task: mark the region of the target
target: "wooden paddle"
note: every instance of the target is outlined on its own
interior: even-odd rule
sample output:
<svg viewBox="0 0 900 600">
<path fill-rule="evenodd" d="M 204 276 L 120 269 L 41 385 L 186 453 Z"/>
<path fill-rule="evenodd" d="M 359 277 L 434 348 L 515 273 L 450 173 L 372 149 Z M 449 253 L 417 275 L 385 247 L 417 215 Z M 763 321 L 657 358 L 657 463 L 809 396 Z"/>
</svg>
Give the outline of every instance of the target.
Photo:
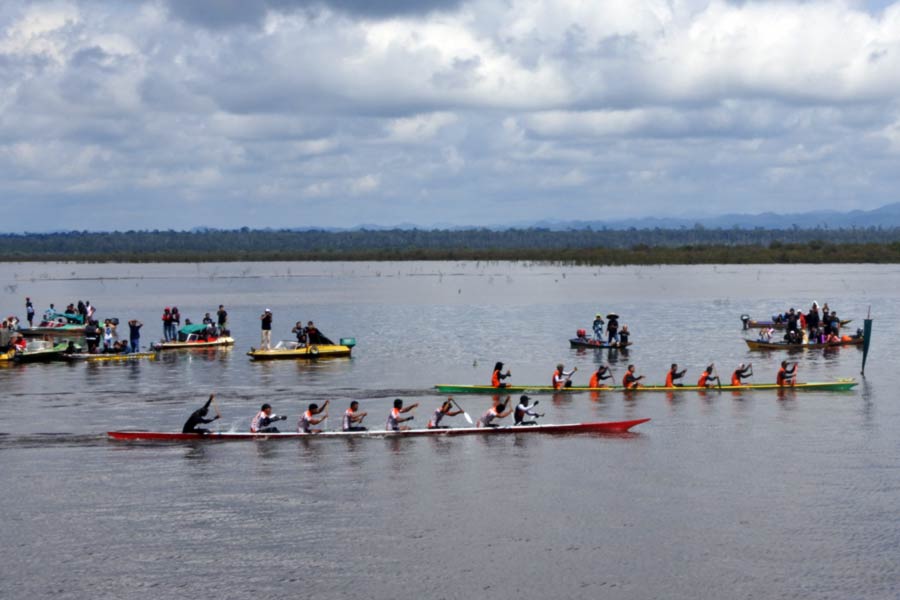
<svg viewBox="0 0 900 600">
<path fill-rule="evenodd" d="M 217 404 L 215 400 L 215 394 L 211 394 L 210 399 L 216 412 L 217 418 L 221 419 L 221 414 Z"/>
<path fill-rule="evenodd" d="M 718 375 L 717 370 L 713 362 L 713 372 L 717 380 L 717 383 L 718 391 L 721 392 L 722 385 L 721 384 L 721 380 Z"/>
<path fill-rule="evenodd" d="M 463 409 L 461 407 L 455 400 L 453 397 L 450 397 L 450 401 L 455 405 L 457 406 L 457 408 L 463 412 L 463 415 L 466 420 L 470 425 L 474 425 L 474 421 L 473 420 L 467 412 Z"/>
</svg>

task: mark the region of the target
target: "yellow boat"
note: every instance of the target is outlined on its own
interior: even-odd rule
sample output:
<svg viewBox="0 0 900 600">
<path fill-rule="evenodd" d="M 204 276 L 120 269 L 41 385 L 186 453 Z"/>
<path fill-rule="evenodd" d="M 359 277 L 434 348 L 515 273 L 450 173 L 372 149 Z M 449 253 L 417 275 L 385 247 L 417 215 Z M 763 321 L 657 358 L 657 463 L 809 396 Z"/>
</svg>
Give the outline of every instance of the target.
<svg viewBox="0 0 900 600">
<path fill-rule="evenodd" d="M 15 353 L 16 353 L 15 349 L 10 348 L 8 351 L 0 353 L 0 362 L 10 362 L 14 360 Z"/>
<path fill-rule="evenodd" d="M 251 348 L 247 354 L 253 360 L 307 359 L 313 359 L 331 357 L 350 357 L 353 344 L 312 344 L 308 346 L 295 341 L 281 341 L 273 348 L 268 350 Z"/>
<path fill-rule="evenodd" d="M 120 353 L 88 354 L 81 353 L 73 354 L 64 354 L 63 359 L 70 361 L 105 362 L 123 362 L 142 359 L 155 360 L 158 355 L 154 352 L 140 352 L 136 353 Z"/>
</svg>

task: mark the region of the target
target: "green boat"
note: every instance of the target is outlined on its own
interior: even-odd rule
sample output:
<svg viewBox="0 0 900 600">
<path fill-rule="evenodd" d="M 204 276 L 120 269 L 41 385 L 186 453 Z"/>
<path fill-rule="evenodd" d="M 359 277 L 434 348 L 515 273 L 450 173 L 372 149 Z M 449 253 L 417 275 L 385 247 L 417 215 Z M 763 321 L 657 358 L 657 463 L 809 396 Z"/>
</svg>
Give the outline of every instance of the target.
<svg viewBox="0 0 900 600">
<path fill-rule="evenodd" d="M 726 385 L 705 387 L 691 386 L 668 387 L 659 385 L 640 386 L 632 389 L 627 389 L 622 386 L 611 386 L 595 388 L 584 386 L 575 386 L 557 389 L 550 386 L 512 386 L 504 388 L 498 388 L 487 385 L 453 385 L 439 384 L 434 387 L 441 394 L 461 394 L 465 393 L 486 394 L 539 393 L 617 392 L 633 393 L 654 392 L 729 391 L 737 392 L 752 391 L 766 391 L 788 389 L 807 391 L 849 391 L 859 383 L 850 377 L 829 382 L 820 382 L 798 383 L 792 386 L 780 386 L 774 383 L 747 384 L 739 386 Z"/>
</svg>

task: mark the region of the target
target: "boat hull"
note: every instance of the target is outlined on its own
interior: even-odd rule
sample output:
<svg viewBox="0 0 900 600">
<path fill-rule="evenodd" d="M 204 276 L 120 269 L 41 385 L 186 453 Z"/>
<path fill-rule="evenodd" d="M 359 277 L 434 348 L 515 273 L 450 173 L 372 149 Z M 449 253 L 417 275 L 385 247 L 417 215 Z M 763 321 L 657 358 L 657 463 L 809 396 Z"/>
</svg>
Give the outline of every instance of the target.
<svg viewBox="0 0 900 600">
<path fill-rule="evenodd" d="M 622 349 L 632 346 L 631 342 L 624 344 L 612 344 L 612 345 L 596 340 L 575 338 L 571 338 L 569 341 L 572 348 L 606 349 Z"/>
<path fill-rule="evenodd" d="M 505 388 L 496 388 L 492 386 L 464 385 L 447 385 L 441 384 L 434 386 L 440 394 L 460 394 L 465 393 L 484 394 L 545 393 L 614 392 L 636 393 L 653 392 L 687 392 L 724 391 L 744 392 L 753 391 L 767 391 L 783 389 L 790 389 L 808 391 L 849 391 L 859 383 L 852 379 L 841 379 L 830 382 L 820 382 L 798 383 L 793 386 L 780 386 L 776 383 L 754 384 L 747 384 L 740 386 L 725 385 L 709 387 L 687 386 L 672 387 L 660 386 L 642 386 L 632 389 L 626 389 L 622 386 L 613 386 L 594 388 L 583 386 L 574 386 L 566 388 L 555 389 L 550 386 L 513 386 Z"/>
<path fill-rule="evenodd" d="M 25 328 L 20 330 L 23 336 L 28 337 L 39 337 L 50 336 L 61 337 L 80 338 L 84 337 L 85 326 L 62 326 L 60 327 L 43 327 Z"/>
<path fill-rule="evenodd" d="M 538 434 L 624 433 L 636 426 L 651 419 L 638 419 L 627 421 L 539 425 L 533 426 L 515 426 L 491 428 L 423 429 L 415 429 L 403 431 L 393 431 L 377 430 L 354 432 L 330 431 L 316 434 L 294 433 L 224 433 L 214 432 L 205 435 L 170 432 L 114 431 L 106 433 L 112 440 L 137 441 L 231 441 L 274 440 L 331 437 L 341 438 L 358 437 L 438 437 L 472 435 Z"/>
<path fill-rule="evenodd" d="M 252 350 L 246 354 L 254 361 L 274 360 L 305 359 L 313 359 L 333 357 L 347 357 L 351 355 L 352 347 L 341 345 L 313 345 L 309 347 L 290 349 Z"/>
<path fill-rule="evenodd" d="M 73 354 L 64 354 L 63 359 L 68 361 L 75 362 L 85 361 L 86 362 L 124 362 L 143 359 L 156 360 L 157 354 L 153 352 L 144 352 L 140 353 L 103 354 L 85 354 L 81 353 Z"/>
<path fill-rule="evenodd" d="M 799 351 L 806 350 L 839 348 L 845 346 L 861 346 L 864 342 L 863 338 L 854 338 L 850 340 L 824 344 L 819 343 L 809 344 L 789 344 L 785 342 L 764 342 L 746 339 L 745 340 L 750 350 L 776 350 Z"/>
<path fill-rule="evenodd" d="M 158 351 L 183 350 L 205 349 L 232 346 L 236 343 L 232 337 L 221 337 L 211 341 L 174 342 L 158 342 L 151 345 L 152 349 Z"/>
</svg>

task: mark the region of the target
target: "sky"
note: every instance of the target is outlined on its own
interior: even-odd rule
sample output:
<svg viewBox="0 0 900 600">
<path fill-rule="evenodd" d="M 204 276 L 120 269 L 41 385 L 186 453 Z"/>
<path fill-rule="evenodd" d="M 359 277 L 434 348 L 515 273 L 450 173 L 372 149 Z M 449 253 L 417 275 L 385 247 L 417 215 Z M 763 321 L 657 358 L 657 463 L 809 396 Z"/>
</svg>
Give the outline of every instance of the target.
<svg viewBox="0 0 900 600">
<path fill-rule="evenodd" d="M 900 200 L 900 1 L 502 0 L 230 0 L 80 1 L 5 0 L 0 6 L 0 231 L 343 227 L 408 224 L 424 226 L 517 224 L 541 220 L 584 220 L 874 208 Z"/>
</svg>

